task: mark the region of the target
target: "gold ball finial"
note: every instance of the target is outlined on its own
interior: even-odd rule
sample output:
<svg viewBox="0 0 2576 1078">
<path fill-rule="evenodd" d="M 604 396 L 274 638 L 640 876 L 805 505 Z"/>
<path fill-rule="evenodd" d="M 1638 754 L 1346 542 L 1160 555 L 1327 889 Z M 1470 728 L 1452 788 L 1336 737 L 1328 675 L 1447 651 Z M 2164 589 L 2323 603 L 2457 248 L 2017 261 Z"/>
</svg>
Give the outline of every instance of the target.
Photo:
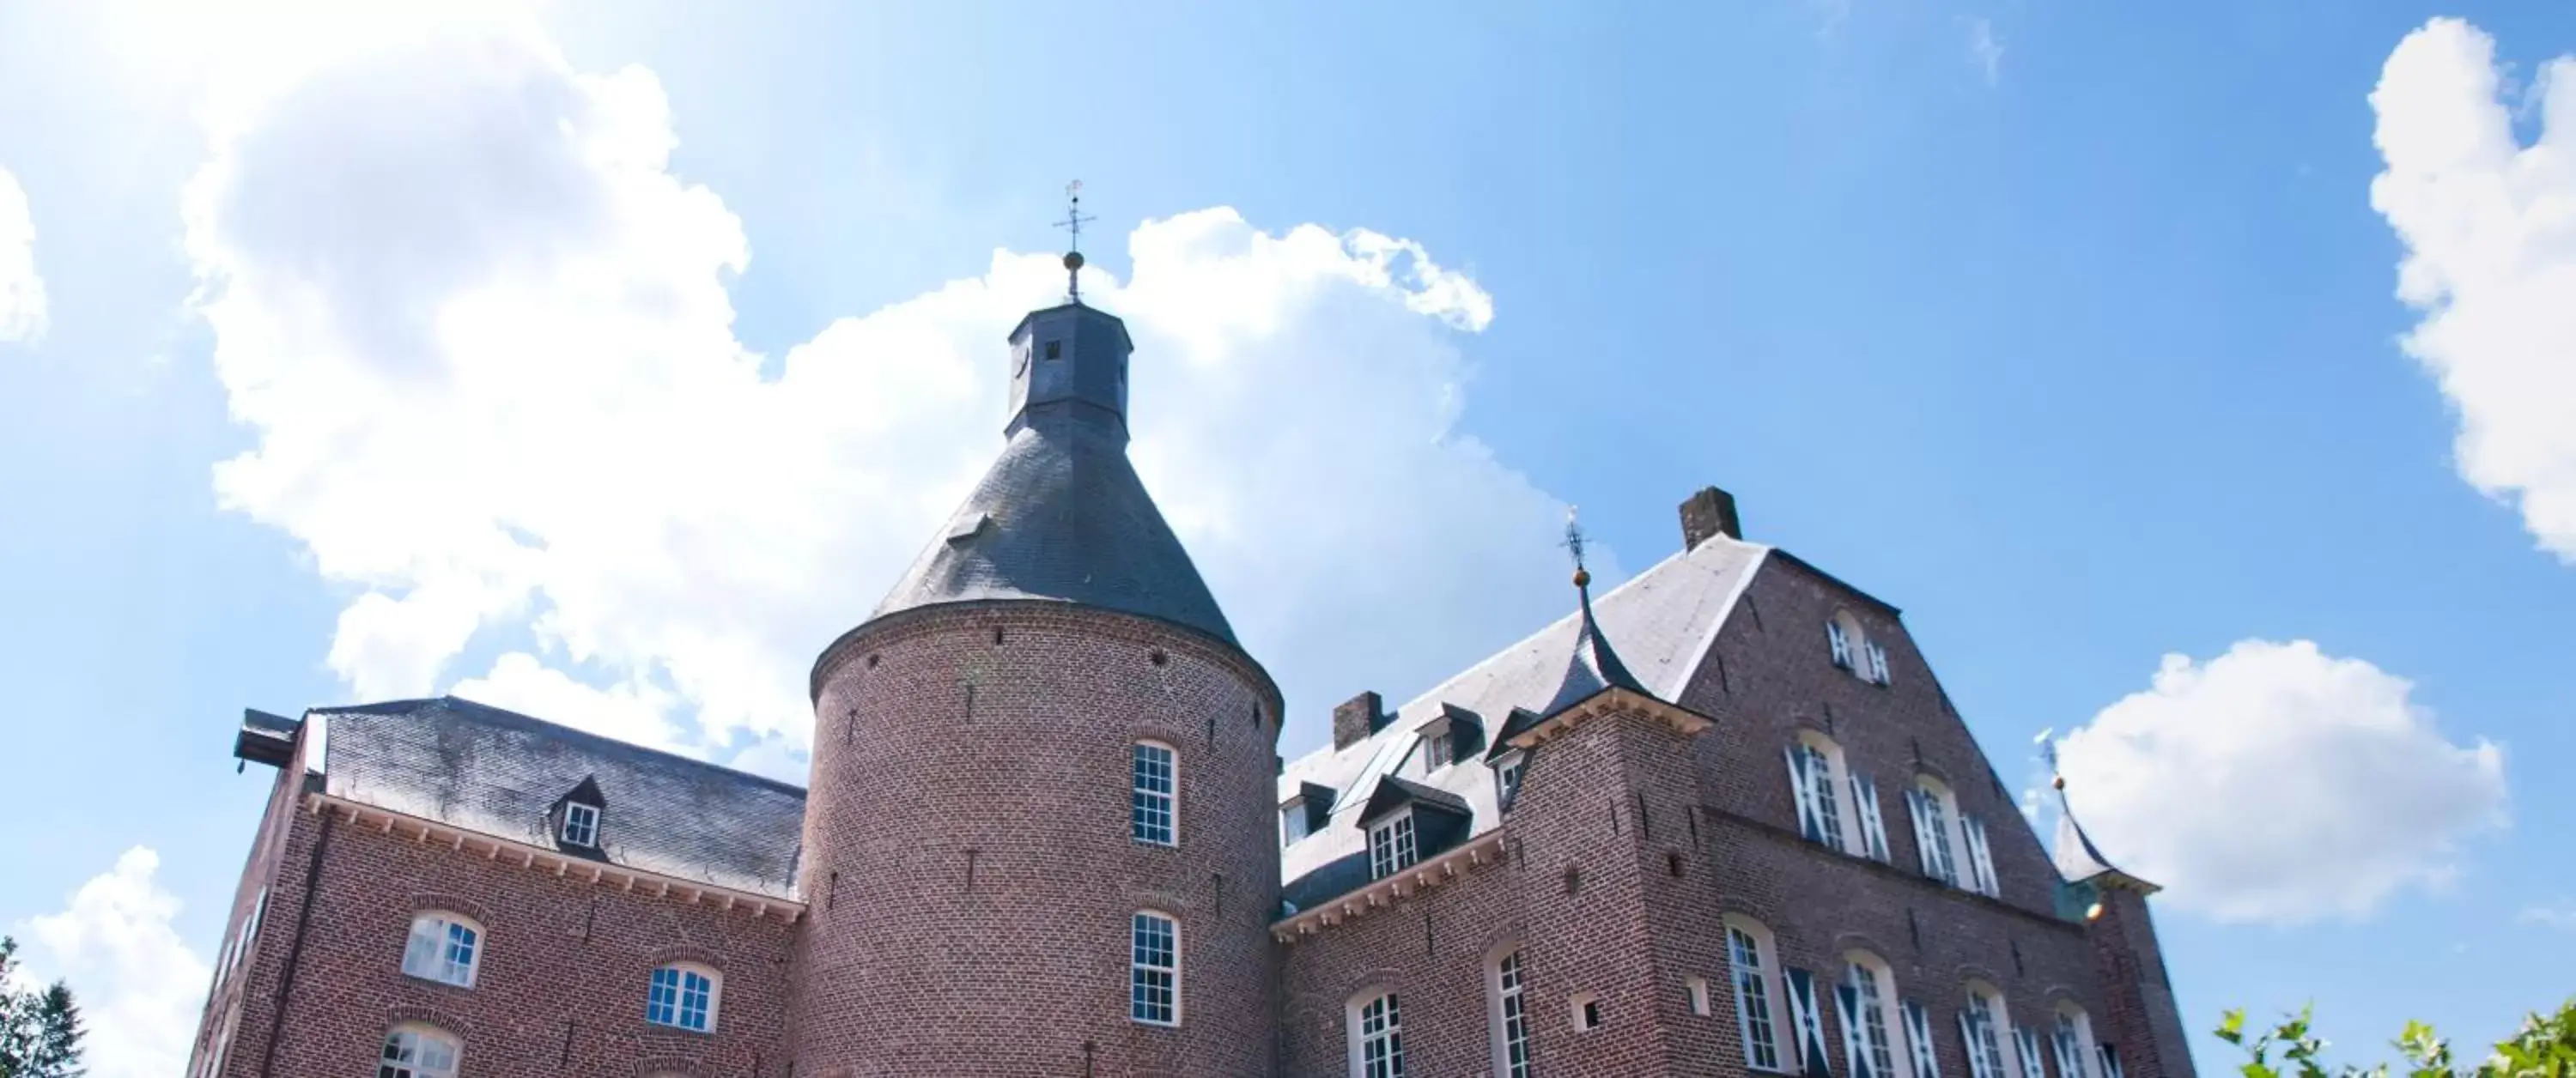
<svg viewBox="0 0 2576 1078">
<path fill-rule="evenodd" d="M 2052 777 L 2052 787 L 2057 790 L 2063 790 L 2065 787 L 2065 781 L 2062 775 L 2057 775 Z"/>
<path fill-rule="evenodd" d="M 1587 588 L 1591 578 L 1587 570 L 1579 568 L 1574 573 L 1572 579 L 1573 584 L 1579 588 Z"/>
</svg>

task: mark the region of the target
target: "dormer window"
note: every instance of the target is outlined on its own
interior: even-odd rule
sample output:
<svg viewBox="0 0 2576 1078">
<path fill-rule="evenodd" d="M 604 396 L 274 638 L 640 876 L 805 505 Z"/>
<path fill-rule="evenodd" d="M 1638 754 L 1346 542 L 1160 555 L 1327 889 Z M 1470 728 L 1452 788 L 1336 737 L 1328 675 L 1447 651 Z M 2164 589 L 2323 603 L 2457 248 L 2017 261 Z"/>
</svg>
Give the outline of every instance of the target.
<svg viewBox="0 0 2576 1078">
<path fill-rule="evenodd" d="M 598 846 L 600 811 L 594 806 L 576 802 L 567 804 L 562 823 L 561 840 L 568 844 L 594 848 Z"/>
<path fill-rule="evenodd" d="M 1424 761 L 1424 770 L 1426 774 L 1448 766 L 1454 759 L 1454 741 L 1445 727 L 1436 735 L 1427 735 L 1423 743 Z"/>
<path fill-rule="evenodd" d="M 1283 846 L 1292 845 L 1306 837 L 1311 831 L 1307 804 L 1302 796 L 1290 800 L 1280 808 Z"/>
<path fill-rule="evenodd" d="M 1371 879 L 1382 879 L 1412 866 L 1418 861 L 1417 837 L 1412 813 L 1409 807 L 1375 823 L 1368 828 Z"/>
<path fill-rule="evenodd" d="M 1497 760 L 1494 764 L 1497 792 L 1498 807 L 1508 810 L 1514 801 L 1521 784 L 1526 757 L 1522 753 L 1514 752 Z"/>
</svg>

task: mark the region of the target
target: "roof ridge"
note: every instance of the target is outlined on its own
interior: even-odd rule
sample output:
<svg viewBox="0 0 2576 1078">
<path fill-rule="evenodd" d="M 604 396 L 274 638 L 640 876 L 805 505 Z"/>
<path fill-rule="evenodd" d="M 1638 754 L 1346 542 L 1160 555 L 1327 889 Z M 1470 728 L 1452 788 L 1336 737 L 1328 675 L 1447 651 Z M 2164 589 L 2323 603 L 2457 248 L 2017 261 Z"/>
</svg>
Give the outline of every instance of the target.
<svg viewBox="0 0 2576 1078">
<path fill-rule="evenodd" d="M 809 793 L 806 787 L 684 754 L 627 741 L 452 694 L 437 697 L 330 708 L 312 708 L 307 713 L 353 713 L 391 715 L 422 711 L 431 706 L 443 706 L 456 712 L 481 713 L 477 718 L 513 720 L 520 725 L 538 727 L 551 736 L 564 736 L 569 740 L 582 741 L 620 751 L 647 755 L 684 765 L 746 780 L 803 798 Z"/>
</svg>

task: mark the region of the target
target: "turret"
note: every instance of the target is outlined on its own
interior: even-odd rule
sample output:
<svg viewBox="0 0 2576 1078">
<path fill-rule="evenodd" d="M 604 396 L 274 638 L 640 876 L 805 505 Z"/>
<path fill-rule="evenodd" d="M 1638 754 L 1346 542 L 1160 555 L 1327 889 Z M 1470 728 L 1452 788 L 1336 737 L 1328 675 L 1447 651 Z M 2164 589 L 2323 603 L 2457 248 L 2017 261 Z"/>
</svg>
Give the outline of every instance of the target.
<svg viewBox="0 0 2576 1078">
<path fill-rule="evenodd" d="M 1275 955 L 1268 932 L 1279 889 L 1272 787 L 1281 700 L 1272 680 L 1245 651 L 1125 456 L 1128 335 L 1118 318 L 1075 301 L 1029 314 L 1008 337 L 1013 394 L 1002 455 L 874 613 L 823 652 L 812 675 L 816 727 L 802 878 L 810 913 L 797 964 L 792 1062 L 796 1075 L 1031 1076 L 1146 1074 L 1270 1078 L 1274 1071 Z"/>
</svg>

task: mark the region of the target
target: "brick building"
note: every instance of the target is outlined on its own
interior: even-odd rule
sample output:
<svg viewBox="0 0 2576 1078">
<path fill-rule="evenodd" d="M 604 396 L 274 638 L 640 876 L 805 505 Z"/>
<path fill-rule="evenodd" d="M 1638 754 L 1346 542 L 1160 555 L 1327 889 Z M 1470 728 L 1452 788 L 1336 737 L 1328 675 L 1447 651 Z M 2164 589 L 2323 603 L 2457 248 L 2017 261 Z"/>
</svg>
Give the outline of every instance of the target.
<svg viewBox="0 0 2576 1078">
<path fill-rule="evenodd" d="M 1011 333 L 1012 401 L 1002 457 L 875 612 L 821 652 L 810 686 L 815 709 L 811 780 L 803 789 L 451 698 L 245 716 L 235 754 L 276 770 L 211 986 L 189 1078 L 536 1076 L 1223 1076 L 1501 1078 L 1772 1073 L 1860 1078 L 2191 1078 L 2192 1066 L 2154 935 L 2144 882 L 2114 868 L 2068 820 L 2044 849 L 1888 605 L 1780 549 L 1744 540 L 1732 499 L 1712 487 L 1682 503 L 1682 550 L 1595 600 L 1580 573 L 1567 617 L 1396 707 L 1367 692 L 1332 710 L 1332 746 L 1283 764 L 1279 689 L 1241 645 L 1125 457 L 1128 336 L 1118 319 L 1077 302 L 1032 313 Z"/>
</svg>

